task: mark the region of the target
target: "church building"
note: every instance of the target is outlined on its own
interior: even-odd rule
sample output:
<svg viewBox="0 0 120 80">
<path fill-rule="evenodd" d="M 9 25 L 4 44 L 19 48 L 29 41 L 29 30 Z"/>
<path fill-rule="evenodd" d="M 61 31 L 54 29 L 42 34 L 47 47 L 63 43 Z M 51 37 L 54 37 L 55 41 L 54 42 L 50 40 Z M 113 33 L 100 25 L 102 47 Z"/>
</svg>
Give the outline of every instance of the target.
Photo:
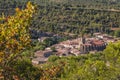
<svg viewBox="0 0 120 80">
<path fill-rule="evenodd" d="M 84 54 L 85 53 L 87 53 L 91 51 L 103 51 L 106 47 L 107 44 L 102 40 L 97 40 L 95 39 L 86 41 L 85 37 L 82 37 L 80 43 L 79 42 L 80 52 Z"/>
</svg>

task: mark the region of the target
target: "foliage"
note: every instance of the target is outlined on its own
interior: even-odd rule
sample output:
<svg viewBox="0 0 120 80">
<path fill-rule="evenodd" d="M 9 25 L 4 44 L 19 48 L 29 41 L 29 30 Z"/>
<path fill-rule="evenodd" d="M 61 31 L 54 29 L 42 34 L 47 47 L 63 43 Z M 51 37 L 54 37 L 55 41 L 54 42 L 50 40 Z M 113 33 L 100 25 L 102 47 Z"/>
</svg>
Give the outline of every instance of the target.
<svg viewBox="0 0 120 80">
<path fill-rule="evenodd" d="M 116 37 L 120 37 L 120 30 L 116 30 L 114 34 Z"/>
<path fill-rule="evenodd" d="M 62 80 L 117 80 L 117 79 L 119 80 L 120 74 L 120 68 L 119 70 L 120 62 L 120 52 L 119 45 L 120 47 L 120 42 L 118 42 L 113 44 L 114 43 L 109 44 L 105 50 L 101 53 L 92 54 L 88 54 L 79 56 L 75 57 L 77 56 L 63 57 L 57 57 L 53 56 L 52 58 L 52 55 L 49 59 L 49 62 L 51 63 L 47 63 L 45 66 L 50 69 L 49 66 L 52 65 L 59 65 L 63 63 L 64 63 L 64 66 L 61 66 L 62 70 L 61 71 L 63 72 L 58 75 L 60 76 L 53 76 L 56 78 Z M 46 72 L 47 75 L 48 73 L 48 75 L 51 73 Z M 49 79 L 51 80 L 51 78 L 49 75 Z M 60 72 L 55 72 L 58 73 Z"/>
<path fill-rule="evenodd" d="M 0 46 L 0 67 L 2 68 L 2 72 L 5 79 L 10 79 L 13 77 L 8 74 L 12 74 L 12 67 L 9 67 L 9 65 L 12 61 L 16 60 L 16 59 L 19 55 L 19 53 L 25 49 L 27 48 L 25 47 L 30 47 L 30 42 L 29 27 L 30 21 L 34 12 L 35 12 L 35 8 L 29 1 L 26 7 L 26 9 L 22 10 L 21 10 L 18 8 L 16 8 L 16 12 L 15 15 L 6 17 L 3 14 L 2 17 L 0 19 Z"/>
<path fill-rule="evenodd" d="M 50 62 L 54 62 L 60 58 L 57 56 L 50 56 L 48 61 Z"/>
<path fill-rule="evenodd" d="M 5 80 L 12 80 L 13 78 L 25 80 L 40 80 L 54 80 L 119 80 L 120 78 L 120 42 L 116 43 L 110 43 L 104 51 L 100 53 L 92 54 L 88 54 L 77 56 L 62 57 L 52 56 L 49 58 L 47 63 L 39 65 L 41 68 L 36 67 L 31 64 L 30 60 L 27 60 L 21 56 L 22 52 L 25 54 L 23 55 L 28 54 L 40 49 L 45 49 L 43 48 L 47 47 L 64 40 L 68 38 L 61 39 L 53 38 L 49 38 L 44 41 L 41 43 L 36 42 L 32 44 L 32 50 L 27 49 L 28 46 L 29 48 L 30 40 L 29 32 L 28 30 L 29 26 L 31 26 L 31 28 L 30 29 L 38 31 L 48 32 L 52 32 L 60 34 L 73 33 L 78 35 L 80 33 L 87 33 L 87 34 L 95 32 L 103 32 L 112 34 L 110 29 L 114 27 L 115 28 L 119 28 L 120 26 L 120 16 L 119 11 L 120 7 L 120 2 L 119 0 L 72 0 L 70 3 L 70 0 L 57 0 L 59 1 L 51 0 L 39 0 L 41 1 L 36 0 L 36 2 L 34 2 L 38 4 L 38 14 L 34 16 L 31 25 L 30 24 L 30 21 L 33 14 L 35 10 L 34 11 L 34 6 L 29 3 L 27 5 L 26 9 L 22 10 L 18 9 L 24 7 L 25 8 L 24 2 L 22 0 L 15 0 L 17 1 L 11 0 L 3 0 L 5 1 L 0 0 L 0 6 L 2 3 L 2 8 L 6 9 L 15 8 L 16 6 L 20 7 L 15 9 L 16 11 L 15 15 L 13 15 L 14 11 L 10 11 L 11 15 L 7 17 L 6 18 L 8 12 L 3 10 L 5 12 L 0 19 L 0 68 L 1 74 L 0 72 L 0 77 L 3 76 Z M 119 37 L 120 32 L 118 29 L 114 34 L 115 36 Z M 8 3 L 12 5 L 7 6 L 4 4 L 8 4 Z M 23 51 L 26 49 L 28 51 L 24 52 Z M 86 4 L 86 1 L 90 2 Z M 32 37 L 36 38 L 38 37 L 34 36 Z M 25 2 L 26 4 L 27 0 Z"/>
<path fill-rule="evenodd" d="M 39 80 L 41 74 L 40 71 L 41 73 L 40 69 L 37 68 L 32 65 L 30 60 L 26 59 L 23 58 L 22 60 L 20 59 L 16 61 L 15 61 L 11 63 L 15 66 L 13 66 L 14 70 L 16 70 L 16 73 L 20 79 L 25 80 Z"/>
<path fill-rule="evenodd" d="M 38 9 L 38 13 L 36 16 L 35 14 L 31 24 L 31 29 L 34 30 L 46 32 L 52 32 L 64 35 L 64 34 L 69 33 L 80 34 L 83 32 L 87 33 L 87 34 L 95 32 L 104 32 L 109 34 L 113 34 L 111 33 L 115 32 L 111 30 L 112 26 L 114 28 L 119 28 L 120 22 L 120 6 L 120 1 L 118 0 L 81 0 L 71 0 L 73 1 L 67 0 L 56 1 L 54 0 L 39 0 L 41 1 L 35 0 L 30 0 L 34 3 L 37 4 Z M 8 12 L 11 14 L 15 13 L 13 12 L 15 11 L 11 12 L 11 9 L 13 9 L 17 6 L 21 8 L 24 8 L 25 4 L 28 0 L 23 0 L 9 1 L 7 0 L 4 2 L 5 1 L 1 1 L 1 7 L 2 9 L 6 9 L 9 11 L 4 10 L 2 11 L 6 13 L 6 16 Z M 3 4 L 7 4 L 6 5 L 9 3 L 10 5 L 4 7 Z M 36 37 L 36 34 L 35 36 L 32 37 Z M 35 33 L 30 33 L 33 34 Z"/>
</svg>

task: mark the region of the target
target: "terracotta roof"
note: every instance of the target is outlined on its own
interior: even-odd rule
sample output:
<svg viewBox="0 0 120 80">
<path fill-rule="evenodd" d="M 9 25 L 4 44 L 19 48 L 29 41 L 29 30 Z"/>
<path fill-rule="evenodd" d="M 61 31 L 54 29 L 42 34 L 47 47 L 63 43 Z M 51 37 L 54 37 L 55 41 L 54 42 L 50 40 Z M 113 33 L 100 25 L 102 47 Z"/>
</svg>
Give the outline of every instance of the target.
<svg viewBox="0 0 120 80">
<path fill-rule="evenodd" d="M 93 44 L 98 45 L 103 45 L 104 43 L 104 42 L 100 40 L 96 40 L 92 42 Z"/>
</svg>

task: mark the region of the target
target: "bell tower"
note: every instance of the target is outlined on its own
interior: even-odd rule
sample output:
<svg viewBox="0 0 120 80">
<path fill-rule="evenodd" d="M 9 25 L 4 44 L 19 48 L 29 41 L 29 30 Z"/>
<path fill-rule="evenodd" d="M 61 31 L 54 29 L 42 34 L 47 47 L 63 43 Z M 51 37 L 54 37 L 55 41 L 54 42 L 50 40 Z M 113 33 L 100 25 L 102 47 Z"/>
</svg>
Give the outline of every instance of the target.
<svg viewBox="0 0 120 80">
<path fill-rule="evenodd" d="M 82 36 L 79 41 L 79 49 L 84 43 L 85 45 L 86 41 L 85 37 Z"/>
<path fill-rule="evenodd" d="M 86 40 L 85 42 L 85 37 L 81 37 L 81 41 L 80 39 L 81 44 L 85 44 Z"/>
<path fill-rule="evenodd" d="M 84 45 L 86 42 L 85 36 L 84 38 L 83 35 L 80 39 L 79 44 L 79 48 L 81 52 L 81 53 L 85 53 L 86 46 Z"/>
</svg>

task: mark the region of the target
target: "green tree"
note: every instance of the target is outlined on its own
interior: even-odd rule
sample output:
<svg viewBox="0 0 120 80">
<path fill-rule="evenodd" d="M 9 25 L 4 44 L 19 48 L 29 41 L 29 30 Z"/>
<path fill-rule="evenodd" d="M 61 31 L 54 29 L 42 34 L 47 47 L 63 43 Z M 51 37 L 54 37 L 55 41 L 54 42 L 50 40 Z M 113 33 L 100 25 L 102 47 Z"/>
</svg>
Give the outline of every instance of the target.
<svg viewBox="0 0 120 80">
<path fill-rule="evenodd" d="M 17 74 L 19 78 L 23 80 L 39 80 L 41 74 L 40 71 L 41 73 L 40 69 L 37 68 L 32 65 L 30 60 L 28 59 L 21 59 L 23 60 L 20 59 L 18 60 L 17 60 L 11 63 L 14 65 L 13 68 L 16 72 L 16 76 Z"/>
<path fill-rule="evenodd" d="M 114 36 L 119 37 L 120 37 L 120 30 L 116 30 L 114 33 Z"/>
</svg>

